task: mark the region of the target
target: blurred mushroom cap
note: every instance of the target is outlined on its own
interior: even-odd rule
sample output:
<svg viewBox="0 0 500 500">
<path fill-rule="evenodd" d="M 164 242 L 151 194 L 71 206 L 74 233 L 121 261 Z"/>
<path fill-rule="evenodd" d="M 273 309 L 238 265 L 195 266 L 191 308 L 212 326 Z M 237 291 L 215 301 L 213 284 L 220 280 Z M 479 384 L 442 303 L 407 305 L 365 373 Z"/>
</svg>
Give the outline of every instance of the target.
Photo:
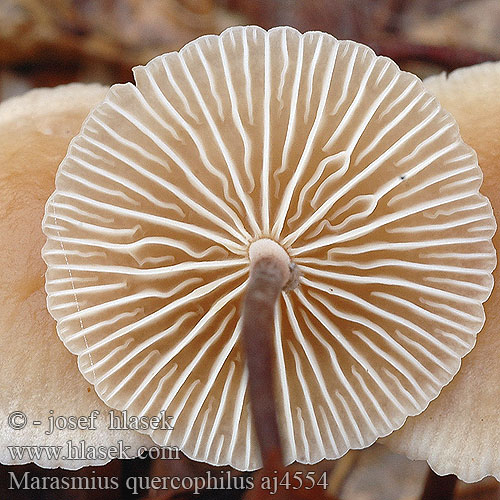
<svg viewBox="0 0 500 500">
<path fill-rule="evenodd" d="M 394 450 L 406 454 L 409 458 L 426 460 L 435 472 L 442 475 L 455 474 L 465 482 L 475 482 L 490 474 L 500 481 L 500 366 L 499 362 L 500 340 L 498 329 L 500 318 L 500 291 L 497 284 L 485 305 L 486 321 L 477 338 L 477 343 L 472 351 L 463 361 L 463 366 L 455 378 L 420 416 L 408 419 L 403 428 L 382 441 Z M 484 176 L 482 190 L 490 199 L 497 216 L 500 211 L 500 194 L 499 190 L 500 166 L 500 63 L 485 63 L 477 66 L 457 70 L 448 75 L 442 74 L 425 80 L 425 87 L 438 98 L 445 109 L 452 113 L 459 125 L 462 138 L 476 150 Z M 500 236 L 498 231 L 492 240 L 496 248 L 500 248 Z M 500 280 L 500 271 L 498 267 L 492 272 L 496 280 Z"/>
<path fill-rule="evenodd" d="M 44 276 L 46 268 L 40 254 L 45 239 L 40 227 L 46 201 L 53 189 L 55 173 L 71 138 L 78 132 L 85 117 L 93 106 L 103 99 L 107 89 L 99 85 L 72 84 L 51 89 L 37 89 L 4 102 L 0 106 L 0 260 L 2 267 L 0 282 L 0 334 L 2 349 L 0 368 L 0 463 L 10 465 L 33 462 L 42 467 L 76 469 L 86 465 L 101 465 L 110 461 L 114 456 L 90 456 L 97 448 L 117 446 L 122 441 L 130 457 L 136 456 L 138 447 L 153 444 L 146 436 L 133 431 L 113 431 L 108 429 L 108 408 L 96 395 L 93 389 L 79 373 L 75 357 L 65 349 L 57 335 L 54 321 L 47 312 Z M 76 418 L 82 418 L 79 429 L 51 430 L 50 417 L 57 418 L 58 427 L 76 425 Z M 85 457 L 80 450 L 68 455 L 69 441 L 76 447 L 84 440 Z M 93 422 L 88 418 L 94 409 L 101 413 L 94 422 L 96 430 L 84 430 Z M 52 455 L 42 446 L 62 446 L 60 456 Z"/>
<path fill-rule="evenodd" d="M 43 229 L 48 238 L 42 254 L 48 266 L 46 281 L 49 310 L 57 321 L 58 333 L 68 349 L 78 355 L 80 370 L 107 404 L 139 416 L 171 416 L 175 429 L 148 429 L 155 443 L 178 446 L 193 459 L 249 470 L 261 465 L 247 394 L 247 373 L 240 339 L 240 302 L 249 279 L 249 246 L 260 239 L 272 239 L 289 255 L 298 277 L 297 286 L 281 296 L 275 315 L 275 387 L 286 461 L 314 462 L 343 455 L 350 448 L 363 448 L 402 425 L 407 416 L 420 413 L 459 369 L 461 358 L 470 351 L 484 320 L 483 303 L 491 292 L 495 253 L 490 239 L 496 227 L 488 200 L 479 193 L 482 176 L 474 151 L 460 140 L 456 124 L 415 77 L 365 46 L 318 32 L 300 33 L 291 28 L 238 27 L 193 41 L 177 53 L 165 54 L 134 70 L 136 84 L 115 85 L 89 116 L 78 136 L 73 140 L 56 176 L 56 190 L 47 203 Z"/>
</svg>

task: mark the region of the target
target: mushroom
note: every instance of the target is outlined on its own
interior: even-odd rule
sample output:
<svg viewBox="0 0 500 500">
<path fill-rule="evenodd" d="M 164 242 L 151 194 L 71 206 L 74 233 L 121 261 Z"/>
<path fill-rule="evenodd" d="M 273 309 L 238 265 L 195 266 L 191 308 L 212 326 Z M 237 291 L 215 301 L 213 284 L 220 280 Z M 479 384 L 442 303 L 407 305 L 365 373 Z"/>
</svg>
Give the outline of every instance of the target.
<svg viewBox="0 0 500 500">
<path fill-rule="evenodd" d="M 107 404 L 141 418 L 169 417 L 174 429 L 147 429 L 155 443 L 180 447 L 190 458 L 247 470 L 258 468 L 267 435 L 286 463 L 296 460 L 305 463 L 337 458 L 351 448 L 363 448 L 402 425 L 407 416 L 420 413 L 458 371 L 462 357 L 469 352 L 484 321 L 482 302 L 490 295 L 495 256 L 491 238 L 496 226 L 488 200 L 479 193 L 482 176 L 473 150 L 461 141 L 456 124 L 415 76 L 400 71 L 390 59 L 376 56 L 368 47 L 318 32 L 300 33 L 291 28 L 235 27 L 217 36 L 205 36 L 133 70 L 136 84 L 115 85 L 85 121 L 81 132 L 74 138 L 56 176 L 56 189 L 47 203 L 43 229 L 48 239 L 44 249 L 48 306 L 65 346 L 78 357 L 79 369 Z"/>
<path fill-rule="evenodd" d="M 475 482 L 490 474 L 500 481 L 500 367 L 498 361 L 500 342 L 498 331 L 500 291 L 497 285 L 485 305 L 486 321 L 477 339 L 477 345 L 463 361 L 463 365 L 458 375 L 429 406 L 420 416 L 409 419 L 401 429 L 384 440 L 389 447 L 414 459 L 425 459 L 438 475 L 454 474 L 465 482 Z M 498 189 L 500 150 L 499 136 L 500 130 L 500 63 L 486 63 L 472 67 L 457 70 L 448 75 L 443 74 L 429 78 L 424 81 L 426 87 L 457 120 L 463 140 L 476 150 L 484 175 L 483 192 L 490 197 L 494 209 L 498 215 L 500 208 L 500 198 Z M 492 241 L 500 249 L 500 236 L 498 231 Z M 500 277 L 500 271 L 498 266 L 493 273 L 498 281 Z"/>
<path fill-rule="evenodd" d="M 0 463 L 10 465 L 33 462 L 47 468 L 60 467 L 76 469 L 86 465 L 100 465 L 108 462 L 117 451 L 121 440 L 129 457 L 135 457 L 140 446 L 152 446 L 148 437 L 133 431 L 108 431 L 108 409 L 78 371 L 75 359 L 58 340 L 54 321 L 47 312 L 44 277 L 45 265 L 40 254 L 45 239 L 41 230 L 44 205 L 53 188 L 55 173 L 71 138 L 78 132 L 84 118 L 95 104 L 104 98 L 106 88 L 99 85 L 73 84 L 52 89 L 37 89 L 4 102 L 0 106 L 0 259 L 2 270 L 0 281 L 0 335 L 1 341 L 0 384 Z M 62 446 L 60 457 L 50 457 L 39 447 L 39 457 L 33 448 L 23 454 L 16 446 L 46 446 Z M 109 456 L 92 458 L 92 454 L 100 446 L 108 448 Z M 78 417 L 80 429 L 50 430 L 54 427 L 76 426 Z M 74 446 L 72 456 L 67 453 L 70 445 Z M 29 451 L 36 453 L 30 458 Z M 86 457 L 79 450 L 85 451 Z"/>
</svg>

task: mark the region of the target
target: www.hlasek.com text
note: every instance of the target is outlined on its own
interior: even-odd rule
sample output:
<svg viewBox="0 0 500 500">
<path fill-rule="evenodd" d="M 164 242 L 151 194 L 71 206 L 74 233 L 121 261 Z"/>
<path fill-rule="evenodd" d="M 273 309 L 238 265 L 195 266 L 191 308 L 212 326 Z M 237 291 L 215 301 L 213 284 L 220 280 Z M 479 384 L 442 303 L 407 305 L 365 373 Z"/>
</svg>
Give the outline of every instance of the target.
<svg viewBox="0 0 500 500">
<path fill-rule="evenodd" d="M 152 459 L 160 459 L 175 460 L 180 459 L 179 451 L 178 447 L 172 446 L 157 447 L 153 446 L 149 447 L 144 446 L 139 448 L 133 453 L 130 446 L 124 444 L 122 440 L 117 441 L 116 445 L 110 446 L 97 446 L 91 445 L 82 440 L 76 442 L 69 440 L 62 445 L 25 445 L 7 446 L 11 459 L 15 462 L 25 462 L 28 458 L 30 462 L 37 462 L 42 460 L 57 462 L 61 460 L 66 461 L 108 461 L 114 459 L 129 459 L 138 456 L 144 457 L 146 456 Z"/>
</svg>

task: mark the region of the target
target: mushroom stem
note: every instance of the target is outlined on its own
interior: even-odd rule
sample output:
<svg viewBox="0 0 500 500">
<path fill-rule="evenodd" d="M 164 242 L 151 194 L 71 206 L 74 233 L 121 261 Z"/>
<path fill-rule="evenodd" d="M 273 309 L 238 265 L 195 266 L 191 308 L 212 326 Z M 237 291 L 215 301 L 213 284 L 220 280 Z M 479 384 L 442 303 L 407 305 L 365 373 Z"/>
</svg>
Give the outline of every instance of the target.
<svg viewBox="0 0 500 500">
<path fill-rule="evenodd" d="M 250 258 L 251 262 L 249 283 L 244 301 L 242 337 L 244 346 L 249 374 L 249 392 L 254 422 L 264 464 L 270 461 L 282 463 L 281 444 L 277 416 L 273 383 L 274 348 L 273 341 L 275 307 L 280 293 L 290 278 L 289 259 L 285 251 L 276 243 L 270 240 L 258 240 L 250 250 Z"/>
</svg>

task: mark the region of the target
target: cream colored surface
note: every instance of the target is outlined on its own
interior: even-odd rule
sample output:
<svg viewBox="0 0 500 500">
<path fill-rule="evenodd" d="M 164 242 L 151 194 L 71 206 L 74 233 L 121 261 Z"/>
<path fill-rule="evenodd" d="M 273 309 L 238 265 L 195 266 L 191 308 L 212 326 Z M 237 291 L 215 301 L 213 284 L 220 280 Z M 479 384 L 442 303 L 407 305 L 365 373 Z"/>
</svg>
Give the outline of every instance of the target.
<svg viewBox="0 0 500 500">
<path fill-rule="evenodd" d="M 496 283 L 492 295 L 485 305 L 486 321 L 483 330 L 478 334 L 476 346 L 464 360 L 461 370 L 453 380 L 420 416 L 410 418 L 401 429 L 382 442 L 413 459 L 425 459 L 438 474 L 455 474 L 464 481 L 474 482 L 489 474 L 500 480 L 500 267 L 493 271 Z M 484 175 L 481 191 L 490 198 L 497 220 L 500 214 L 500 63 L 487 63 L 458 70 L 448 76 L 444 75 L 429 78 L 423 83 L 440 101 L 445 109 L 452 113 L 458 122 L 463 139 L 476 150 Z M 497 252 L 500 247 L 500 234 L 498 230 L 493 239 Z"/>
<path fill-rule="evenodd" d="M 95 109 L 74 141 L 56 176 L 56 190 L 47 205 L 45 220 L 48 306 L 68 350 L 79 355 L 79 368 L 107 404 L 140 415 L 154 416 L 163 411 L 174 418 L 174 430 L 151 432 L 154 442 L 176 446 L 195 459 L 249 470 L 261 465 L 252 423 L 244 353 L 240 344 L 240 304 L 248 278 L 250 244 L 260 238 L 271 238 L 284 248 L 300 273 L 300 285 L 282 296 L 275 315 L 275 387 L 285 460 L 309 463 L 340 456 L 351 448 L 362 448 L 399 427 L 408 415 L 419 414 L 458 370 L 461 358 L 469 351 L 484 320 L 482 303 L 491 292 L 495 254 L 490 240 L 495 224 L 488 201 L 477 192 L 482 178 L 473 151 L 461 141 L 455 123 L 425 90 L 419 80 L 365 46 L 317 32 L 300 33 L 291 28 L 236 27 L 218 36 L 205 36 L 185 46 L 179 53 L 165 54 L 134 70 L 136 84 L 114 85 L 103 103 Z"/>
<path fill-rule="evenodd" d="M 55 172 L 66 151 L 69 141 L 79 130 L 83 120 L 93 106 L 103 99 L 107 90 L 103 86 L 74 84 L 53 89 L 38 89 L 0 104 L 0 261 L 2 270 L 0 277 L 0 462 L 4 464 L 34 463 L 49 468 L 60 466 L 69 469 L 107 463 L 112 456 L 88 460 L 74 452 L 72 459 L 62 459 L 66 452 L 66 444 L 70 439 L 76 447 L 84 439 L 87 458 L 99 446 L 109 448 L 122 440 L 124 446 L 130 446 L 129 455 L 134 457 L 138 446 L 152 444 L 147 437 L 133 431 L 108 431 L 108 409 L 96 395 L 92 386 L 85 381 L 78 370 L 76 358 L 67 351 L 57 335 L 54 321 L 47 312 L 44 274 L 46 268 L 40 254 L 45 239 L 41 230 L 41 223 L 47 198 L 53 190 Z M 49 417 L 88 417 L 94 409 L 102 412 L 95 424 L 96 430 L 57 430 L 50 435 Z M 40 446 L 44 445 L 64 446 L 60 458 L 48 458 L 46 451 L 39 447 L 40 457 L 31 460 L 26 451 L 23 458 L 13 458 L 7 446 Z M 23 412 L 29 419 L 23 430 L 14 430 L 8 426 L 8 416 L 15 411 Z M 34 425 L 32 421 L 42 421 L 41 426 Z M 80 427 L 86 426 L 85 419 L 80 422 Z M 22 422 L 18 416 L 14 422 Z"/>
</svg>

